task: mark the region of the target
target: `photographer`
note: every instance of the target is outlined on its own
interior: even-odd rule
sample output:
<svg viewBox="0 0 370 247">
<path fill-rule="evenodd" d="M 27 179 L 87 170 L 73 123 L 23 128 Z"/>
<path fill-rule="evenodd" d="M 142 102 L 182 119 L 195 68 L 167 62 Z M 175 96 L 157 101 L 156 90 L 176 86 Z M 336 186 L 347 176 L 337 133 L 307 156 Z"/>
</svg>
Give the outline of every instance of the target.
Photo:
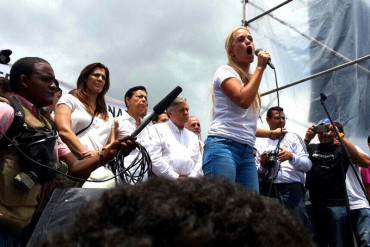
<svg viewBox="0 0 370 247">
<path fill-rule="evenodd" d="M 78 160 L 59 139 L 49 114 L 41 108 L 51 105 L 56 92 L 55 76 L 52 68 L 46 60 L 35 57 L 24 57 L 14 63 L 10 72 L 10 91 L 0 97 L 0 156 L 0 246 L 17 246 L 21 237 L 26 239 L 48 199 L 55 185 L 56 170 L 60 170 L 59 160 L 64 161 L 68 166 L 68 171 L 71 175 L 86 179 L 91 171 L 113 158 L 119 149 L 124 149 L 126 154 L 135 147 L 133 138 L 118 141 L 106 146 L 97 153 L 86 159 Z M 27 231 L 24 230 L 27 225 Z"/>
<path fill-rule="evenodd" d="M 261 193 L 268 196 L 277 198 L 281 203 L 291 210 L 296 217 L 309 229 L 310 224 L 308 218 L 305 208 L 304 200 L 305 192 L 304 188 L 305 174 L 311 167 L 311 162 L 305 149 L 303 142 L 299 136 L 288 131 L 282 138 L 275 140 L 269 138 L 261 140 L 261 144 L 258 151 L 263 153 L 259 157 L 260 166 L 258 170 L 262 180 L 261 187 Z M 280 128 L 284 129 L 285 125 L 285 115 L 282 108 L 275 106 L 268 109 L 266 119 L 271 131 Z"/>
<path fill-rule="evenodd" d="M 307 173 L 306 180 L 306 185 L 310 195 L 312 211 L 312 221 L 314 232 L 314 237 L 319 246 L 354 246 L 351 242 L 351 232 L 347 210 L 348 204 L 345 181 L 345 176 L 350 162 L 342 146 L 336 142 L 334 128 L 330 123 L 330 119 L 323 119 L 315 126 L 309 127 L 306 133 L 305 140 L 310 158 L 312 162 L 312 169 Z M 342 133 L 340 135 L 341 139 L 349 152 L 354 163 L 356 163 L 361 160 L 359 154 L 354 145 L 349 142 Z M 318 134 L 319 144 L 308 144 Z"/>
</svg>

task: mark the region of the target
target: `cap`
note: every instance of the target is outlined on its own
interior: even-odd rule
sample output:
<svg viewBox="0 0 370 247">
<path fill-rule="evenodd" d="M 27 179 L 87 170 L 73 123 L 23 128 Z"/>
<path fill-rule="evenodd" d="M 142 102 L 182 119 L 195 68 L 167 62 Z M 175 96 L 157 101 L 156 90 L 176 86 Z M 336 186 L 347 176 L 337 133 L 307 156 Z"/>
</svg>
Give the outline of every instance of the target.
<svg viewBox="0 0 370 247">
<path fill-rule="evenodd" d="M 329 118 L 325 118 L 321 120 L 316 124 L 319 125 L 330 125 L 331 123 Z"/>
</svg>

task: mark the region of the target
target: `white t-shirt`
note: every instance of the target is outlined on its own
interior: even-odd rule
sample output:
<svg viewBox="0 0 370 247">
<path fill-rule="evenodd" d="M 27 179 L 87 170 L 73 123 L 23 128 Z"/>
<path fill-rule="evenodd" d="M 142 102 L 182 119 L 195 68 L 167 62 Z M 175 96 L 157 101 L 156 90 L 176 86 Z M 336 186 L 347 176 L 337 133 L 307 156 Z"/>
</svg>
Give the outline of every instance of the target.
<svg viewBox="0 0 370 247">
<path fill-rule="evenodd" d="M 370 208 L 367 200 L 361 187 L 351 166 L 349 166 L 347 170 L 346 177 L 346 184 L 347 192 L 349 200 L 350 208 L 352 210 L 364 208 Z M 355 167 L 356 172 L 362 183 L 362 181 L 359 167 L 355 164 L 354 165 L 354 169 Z M 356 147 L 359 152 L 360 152 L 364 153 L 363 149 L 362 151 L 357 145 Z"/>
<path fill-rule="evenodd" d="M 111 129 L 113 125 L 113 117 L 109 112 L 109 119 L 106 121 L 99 117 L 100 116 L 95 116 L 94 120 L 90 127 L 78 135 L 80 142 L 85 146 L 87 150 L 99 150 L 106 145 L 111 132 Z M 75 133 L 83 129 L 89 125 L 93 117 L 87 112 L 85 107 L 81 101 L 77 98 L 71 94 L 64 94 L 58 101 L 57 105 L 64 104 L 70 108 L 72 112 L 71 117 L 71 128 Z"/>
<path fill-rule="evenodd" d="M 213 121 L 212 121 L 208 135 L 224 137 L 243 144 L 247 144 L 253 147 L 255 142 L 255 138 L 257 121 L 257 115 L 253 110 L 251 105 L 247 110 L 242 108 L 233 103 L 229 97 L 223 92 L 221 85 L 227 78 L 237 78 L 242 86 L 243 84 L 239 75 L 230 65 L 223 65 L 215 72 L 213 84 L 214 104 Z"/>
<path fill-rule="evenodd" d="M 110 135 L 113 124 L 113 117 L 109 112 L 109 119 L 106 121 L 99 117 L 100 116 L 95 116 L 94 120 L 90 127 L 78 135 L 80 142 L 84 145 L 86 149 L 90 151 L 103 149 L 102 148 L 106 145 Z M 93 117 L 87 112 L 85 107 L 81 101 L 77 98 L 71 94 L 64 94 L 58 101 L 57 105 L 64 104 L 70 108 L 72 112 L 71 117 L 71 128 L 75 133 L 83 129 L 89 125 Z M 112 172 L 108 168 L 101 166 L 95 170 L 91 173 L 89 179 L 94 180 L 102 180 L 110 178 L 114 176 Z M 109 188 L 114 187 L 115 183 L 114 179 L 104 182 L 88 182 L 84 183 L 83 188 Z"/>
</svg>

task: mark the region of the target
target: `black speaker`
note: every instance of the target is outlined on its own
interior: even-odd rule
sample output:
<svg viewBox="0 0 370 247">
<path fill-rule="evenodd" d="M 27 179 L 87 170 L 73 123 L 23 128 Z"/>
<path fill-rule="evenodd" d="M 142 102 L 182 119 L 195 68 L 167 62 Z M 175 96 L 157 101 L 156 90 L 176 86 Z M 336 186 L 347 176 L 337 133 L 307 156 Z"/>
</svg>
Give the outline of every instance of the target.
<svg viewBox="0 0 370 247">
<path fill-rule="evenodd" d="M 30 247 L 38 246 L 47 240 L 48 236 L 65 231 L 71 227 L 74 224 L 76 216 L 80 210 L 84 208 L 90 200 L 99 198 L 106 189 L 96 189 L 74 188 L 69 188 L 67 189 L 55 189 L 38 222 L 27 245 Z"/>
</svg>

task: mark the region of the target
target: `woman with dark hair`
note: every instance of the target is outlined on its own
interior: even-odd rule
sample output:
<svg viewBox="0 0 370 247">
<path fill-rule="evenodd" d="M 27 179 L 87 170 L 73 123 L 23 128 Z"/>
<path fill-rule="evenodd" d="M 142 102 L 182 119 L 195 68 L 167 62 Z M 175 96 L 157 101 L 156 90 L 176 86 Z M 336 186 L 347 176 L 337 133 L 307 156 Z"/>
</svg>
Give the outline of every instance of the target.
<svg viewBox="0 0 370 247">
<path fill-rule="evenodd" d="M 108 112 L 105 100 L 105 95 L 108 90 L 110 85 L 109 76 L 109 71 L 107 67 L 100 63 L 94 63 L 85 67 L 81 72 L 77 81 L 77 88 L 73 90 L 68 94 L 62 96 L 58 102 L 55 112 L 55 122 L 60 135 L 62 139 L 76 156 L 82 159 L 89 157 L 99 151 L 107 144 L 113 141 L 112 129 L 113 123 L 113 117 Z M 100 180 L 105 178 L 112 177 L 111 171 L 105 167 L 100 167 L 92 173 L 92 178 Z M 101 183 L 94 183 L 93 187 L 98 186 L 100 187 Z M 113 180 L 108 184 L 113 185 Z M 103 186 L 107 186 L 105 183 Z"/>
</svg>

